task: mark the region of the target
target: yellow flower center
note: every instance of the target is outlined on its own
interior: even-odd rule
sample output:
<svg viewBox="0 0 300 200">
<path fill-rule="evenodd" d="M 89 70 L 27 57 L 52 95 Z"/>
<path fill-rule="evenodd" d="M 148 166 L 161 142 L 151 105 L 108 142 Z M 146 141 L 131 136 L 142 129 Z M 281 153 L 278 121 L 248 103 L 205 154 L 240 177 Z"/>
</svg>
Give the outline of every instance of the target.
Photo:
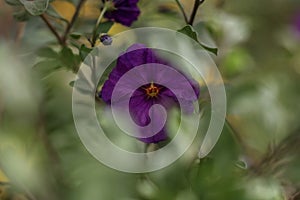
<svg viewBox="0 0 300 200">
<path fill-rule="evenodd" d="M 150 85 L 150 86 L 146 88 L 143 89 L 145 90 L 147 95 L 149 96 L 147 97 L 154 98 L 152 97 L 157 97 L 161 88 L 160 88 L 156 86 L 155 85 L 152 81 Z"/>
</svg>

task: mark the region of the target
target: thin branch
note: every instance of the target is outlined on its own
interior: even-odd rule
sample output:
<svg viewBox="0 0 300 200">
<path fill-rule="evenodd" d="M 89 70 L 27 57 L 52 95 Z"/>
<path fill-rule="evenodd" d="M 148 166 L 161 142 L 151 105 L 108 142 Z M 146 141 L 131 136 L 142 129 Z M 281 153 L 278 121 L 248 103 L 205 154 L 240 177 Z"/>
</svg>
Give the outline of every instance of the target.
<svg viewBox="0 0 300 200">
<path fill-rule="evenodd" d="M 18 24 L 17 31 L 15 38 L 15 43 L 17 46 L 20 45 L 22 38 L 23 38 L 26 25 L 26 23 L 24 22 L 22 22 Z"/>
<path fill-rule="evenodd" d="M 248 146 L 245 142 L 241 135 L 233 126 L 230 122 L 230 121 L 227 116 L 225 119 L 225 125 L 228 126 L 228 127 L 230 130 L 233 136 L 239 144 L 246 155 L 248 154 Z"/>
<path fill-rule="evenodd" d="M 54 35 L 57 39 L 59 43 L 59 44 L 63 45 L 63 41 L 62 38 L 61 38 L 56 30 L 52 25 L 44 14 L 40 15 L 40 16 L 42 19 L 46 24 L 50 30 Z"/>
<path fill-rule="evenodd" d="M 63 45 L 65 45 L 67 38 L 78 17 L 81 9 L 84 4 L 86 0 L 80 0 L 80 1 L 77 6 L 74 14 L 72 18 L 70 23 L 68 25 L 63 36 L 62 41 Z"/>
<path fill-rule="evenodd" d="M 300 134 L 299 136 L 300 129 L 297 129 L 291 133 L 274 148 L 274 151 L 268 152 L 265 155 L 257 164 L 251 167 L 252 171 L 256 174 L 261 175 L 259 174 L 273 173 L 274 175 L 274 171 L 279 169 L 277 168 L 289 162 L 293 159 L 292 156 L 298 154 L 299 152 L 299 148 L 298 147 L 300 143 Z"/>
<path fill-rule="evenodd" d="M 293 193 L 289 199 L 290 200 L 297 200 L 299 198 L 300 194 L 300 189 L 298 192 L 297 190 L 294 194 Z"/>
<path fill-rule="evenodd" d="M 185 11 L 183 6 L 180 1 L 181 0 L 175 0 L 178 6 L 184 17 L 185 22 L 188 23 L 189 22 Z"/>
<path fill-rule="evenodd" d="M 199 6 L 203 4 L 205 0 L 195 0 L 195 1 L 192 13 L 189 21 L 188 24 L 193 25 L 195 19 Z"/>
<path fill-rule="evenodd" d="M 4 113 L 5 111 L 3 103 L 0 101 L 0 125 L 1 123 L 1 122 L 4 117 Z"/>
<path fill-rule="evenodd" d="M 93 30 L 93 34 L 92 38 L 90 42 L 92 47 L 94 47 L 96 43 L 98 37 L 97 33 L 97 29 L 99 25 L 100 24 L 102 19 L 104 16 L 104 15 L 108 8 L 106 4 L 104 4 L 104 6 L 97 20 L 97 22 Z"/>
</svg>

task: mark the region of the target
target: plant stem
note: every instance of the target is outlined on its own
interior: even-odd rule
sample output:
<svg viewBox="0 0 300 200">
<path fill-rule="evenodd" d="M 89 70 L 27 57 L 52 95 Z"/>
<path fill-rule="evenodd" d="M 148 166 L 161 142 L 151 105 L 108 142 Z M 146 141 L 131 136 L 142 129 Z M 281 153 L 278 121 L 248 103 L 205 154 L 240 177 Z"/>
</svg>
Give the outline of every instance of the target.
<svg viewBox="0 0 300 200">
<path fill-rule="evenodd" d="M 59 43 L 59 44 L 63 45 L 63 41 L 62 38 L 61 38 L 56 30 L 52 25 L 44 14 L 40 15 L 40 16 L 50 30 L 54 35 L 58 41 Z"/>
<path fill-rule="evenodd" d="M 195 18 L 196 15 L 198 10 L 199 6 L 204 3 L 205 0 L 195 0 L 195 1 L 192 13 L 189 21 L 188 24 L 193 25 Z"/>
<path fill-rule="evenodd" d="M 26 23 L 24 22 L 22 22 L 18 24 L 17 31 L 15 38 L 15 42 L 16 46 L 19 46 L 24 35 L 24 30 L 25 32 Z"/>
<path fill-rule="evenodd" d="M 175 0 L 178 6 L 184 17 L 185 22 L 188 23 L 189 22 L 185 11 L 182 4 L 181 4 L 180 0 Z"/>
<path fill-rule="evenodd" d="M 99 25 L 100 24 L 102 19 L 104 15 L 107 10 L 107 8 L 108 8 L 105 4 L 104 7 L 99 16 L 97 20 L 97 22 L 94 28 L 93 33 L 92 39 L 91 42 L 91 46 L 94 47 L 97 40 L 98 35 L 97 34 L 97 29 Z"/>
<path fill-rule="evenodd" d="M 67 38 L 78 17 L 81 9 L 84 4 L 86 0 L 80 0 L 80 1 L 77 6 L 74 14 L 71 20 L 66 29 L 62 39 L 63 45 L 65 45 Z"/>
</svg>

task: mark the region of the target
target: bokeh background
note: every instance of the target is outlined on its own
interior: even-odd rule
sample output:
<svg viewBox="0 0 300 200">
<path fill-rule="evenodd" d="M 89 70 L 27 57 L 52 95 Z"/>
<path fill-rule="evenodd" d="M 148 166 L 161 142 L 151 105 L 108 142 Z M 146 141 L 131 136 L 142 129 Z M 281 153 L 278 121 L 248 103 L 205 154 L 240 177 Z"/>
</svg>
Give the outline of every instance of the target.
<svg viewBox="0 0 300 200">
<path fill-rule="evenodd" d="M 57 67 L 57 52 L 52 50 L 58 49 L 55 39 L 41 19 L 26 14 L 20 6 L 11 6 L 0 0 L 0 200 L 16 199 L 51 200 L 58 199 L 83 200 L 139 200 L 218 200 L 223 199 L 236 200 L 300 200 L 300 38 L 300 0 L 254 0 L 250 1 L 230 0 L 207 0 L 200 8 L 195 23 L 201 41 L 220 50 L 218 56 L 211 55 L 217 64 L 225 82 L 228 104 L 227 122 L 217 145 L 207 158 L 200 160 L 195 158 L 194 151 L 188 151 L 183 157 L 167 168 L 148 174 L 127 174 L 113 170 L 101 164 L 90 155 L 80 141 L 75 129 L 72 115 L 71 100 L 72 88 L 69 83 L 74 79 L 75 75 L 69 67 Z M 178 30 L 186 24 L 174 0 L 140 0 L 141 15 L 131 28 L 150 26 L 162 27 Z M 75 27 L 74 32 L 86 33 L 92 31 L 92 25 L 99 15 L 98 0 L 88 0 L 84 6 Z M 65 26 L 65 20 L 70 21 L 75 11 L 77 1 L 54 0 L 50 5 L 64 20 L 51 18 L 52 22 L 60 32 Z M 108 33 L 114 35 L 129 28 L 116 23 Z M 192 12 L 193 0 L 181 0 L 187 13 Z M 63 61 L 66 65 L 78 62 L 76 56 Z M 87 39 L 81 38 L 80 43 L 88 44 Z M 200 101 L 206 99 L 205 92 Z"/>
</svg>

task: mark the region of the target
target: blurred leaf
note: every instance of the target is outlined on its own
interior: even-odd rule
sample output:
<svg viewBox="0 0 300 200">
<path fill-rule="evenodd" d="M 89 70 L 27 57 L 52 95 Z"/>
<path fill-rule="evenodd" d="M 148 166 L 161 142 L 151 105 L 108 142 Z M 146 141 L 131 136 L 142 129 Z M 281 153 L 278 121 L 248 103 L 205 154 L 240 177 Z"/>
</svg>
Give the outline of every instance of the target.
<svg viewBox="0 0 300 200">
<path fill-rule="evenodd" d="M 71 81 L 70 83 L 69 81 L 69 85 L 72 87 L 74 87 L 75 81 Z"/>
<path fill-rule="evenodd" d="M 82 46 L 81 44 L 80 51 L 80 56 L 82 61 L 84 61 L 86 57 L 92 50 L 93 49 L 88 48 L 83 44 Z"/>
<path fill-rule="evenodd" d="M 57 52 L 56 52 L 52 49 L 48 47 L 46 47 L 39 49 L 37 52 L 37 56 L 43 57 L 46 58 L 58 58 L 58 56 L 59 56 Z"/>
<path fill-rule="evenodd" d="M 54 7 L 53 8 L 57 13 L 60 16 L 64 19 L 70 22 L 74 14 L 76 9 L 74 5 L 74 4 L 70 3 L 72 2 L 67 1 L 63 1 L 57 0 L 53 2 L 50 4 Z"/>
<path fill-rule="evenodd" d="M 98 18 L 100 14 L 99 3 L 101 1 L 86 1 L 82 7 L 80 11 L 79 16 L 81 18 L 89 19 L 93 20 Z"/>
<path fill-rule="evenodd" d="M 8 179 L 2 170 L 0 168 L 0 182 L 8 182 L 9 180 Z"/>
<path fill-rule="evenodd" d="M 247 163 L 241 160 L 240 160 L 236 162 L 236 166 L 239 168 L 244 170 L 247 169 Z"/>
<path fill-rule="evenodd" d="M 53 8 L 52 3 L 48 8 L 46 12 L 48 15 L 55 18 L 63 21 L 67 23 L 69 23 L 69 21 L 63 17 Z"/>
<path fill-rule="evenodd" d="M 5 0 L 6 3 L 12 6 L 18 6 L 23 4 L 18 0 Z"/>
<path fill-rule="evenodd" d="M 107 33 L 110 35 L 114 35 L 124 31 L 129 30 L 129 29 L 128 27 L 121 25 L 123 24 L 118 23 L 114 23 L 110 29 Z"/>
<path fill-rule="evenodd" d="M 32 15 L 37 16 L 35 15 L 40 15 L 46 11 L 49 3 L 49 0 L 20 0 L 20 1 L 24 6 L 27 11 Z"/>
<path fill-rule="evenodd" d="M 208 47 L 217 49 L 215 42 L 211 36 L 213 33 L 208 23 L 202 21 L 193 26 L 194 30 L 198 33 L 198 40 L 204 45 Z"/>
<path fill-rule="evenodd" d="M 76 32 L 74 32 L 70 34 L 70 37 L 76 40 L 80 39 L 80 38 L 82 35 L 83 34 Z"/>
<path fill-rule="evenodd" d="M 23 22 L 29 20 L 30 16 L 30 15 L 23 7 L 22 9 L 13 13 L 13 17 L 16 18 L 14 19 L 20 22 Z"/>
<path fill-rule="evenodd" d="M 11 195 L 9 193 L 9 186 L 10 186 L 9 184 L 0 182 L 0 198 L 1 200 L 5 200 L 9 198 Z"/>
<path fill-rule="evenodd" d="M 224 63 L 223 65 L 225 70 L 224 73 L 228 76 L 233 76 L 238 74 L 249 68 L 253 62 L 250 56 L 245 50 L 240 48 L 235 48 L 237 49 L 234 49 L 226 55 L 226 56 L 223 63 Z"/>
<path fill-rule="evenodd" d="M 115 59 L 106 69 L 102 75 L 99 81 L 98 87 L 101 87 L 107 79 L 108 79 L 109 75 L 113 69 L 116 65 L 117 61 Z"/>
<path fill-rule="evenodd" d="M 203 47 L 206 50 L 216 55 L 218 54 L 218 49 L 216 48 L 212 48 L 205 45 L 199 42 L 198 38 L 198 34 L 194 29 L 192 26 L 188 25 L 183 28 L 177 31 L 184 34 L 191 38 L 200 44 L 202 48 Z"/>
<path fill-rule="evenodd" d="M 76 71 L 78 67 L 80 62 L 80 58 L 79 56 L 74 54 L 72 50 L 68 47 L 63 47 L 63 48 L 60 53 L 60 59 L 62 63 L 64 68 L 71 70 Z"/>
<path fill-rule="evenodd" d="M 107 33 L 113 25 L 115 23 L 111 21 L 105 21 L 107 22 L 100 23 L 97 28 L 96 33 L 98 35 L 102 33 Z"/>
<path fill-rule="evenodd" d="M 80 57 L 79 55 L 75 55 L 72 50 L 68 47 L 63 47 L 61 51 L 58 53 L 56 52 L 52 49 L 48 47 L 41 48 L 43 49 L 38 50 L 37 55 L 41 57 L 48 58 L 48 59 L 37 63 L 34 67 L 39 69 L 37 71 L 41 71 L 43 75 L 46 75 L 62 67 L 68 70 L 71 70 L 75 72 L 77 70 L 80 63 Z"/>
<path fill-rule="evenodd" d="M 198 37 L 196 36 L 198 36 L 196 31 L 194 30 L 192 26 L 188 25 L 183 28 L 177 31 L 184 34 L 188 36 L 194 40 L 198 42 Z"/>
<path fill-rule="evenodd" d="M 34 69 L 38 71 L 42 77 L 45 77 L 49 75 L 53 72 L 58 69 L 62 66 L 60 61 L 56 59 L 52 59 L 48 60 L 44 60 L 39 62 L 34 65 Z"/>
<path fill-rule="evenodd" d="M 177 14 L 178 12 L 178 6 L 175 2 L 175 1 L 173 2 L 166 2 L 159 5 L 158 6 L 158 12 L 164 14 L 164 15 Z"/>
<path fill-rule="evenodd" d="M 155 196 L 156 191 L 157 193 L 157 188 L 155 188 L 155 185 L 151 182 L 145 178 L 145 179 L 140 180 L 137 186 L 137 190 L 140 194 L 142 196 L 147 199 L 153 199 Z"/>
</svg>

